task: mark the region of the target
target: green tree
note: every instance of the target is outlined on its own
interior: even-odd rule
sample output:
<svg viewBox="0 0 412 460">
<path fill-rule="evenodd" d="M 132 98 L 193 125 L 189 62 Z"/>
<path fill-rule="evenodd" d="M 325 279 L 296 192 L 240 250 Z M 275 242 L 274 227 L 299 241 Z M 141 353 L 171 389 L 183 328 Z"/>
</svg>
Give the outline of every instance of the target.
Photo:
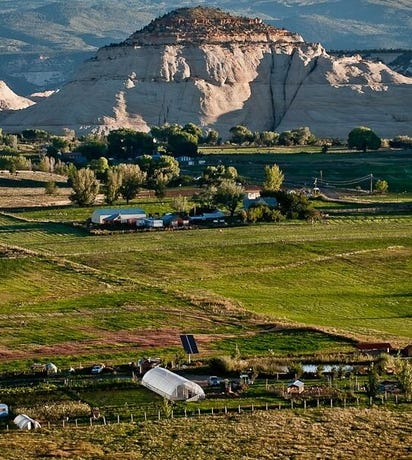
<svg viewBox="0 0 412 460">
<path fill-rule="evenodd" d="M 180 171 L 179 162 L 171 156 L 167 155 L 162 155 L 158 158 L 148 155 L 144 155 L 137 160 L 140 167 L 146 174 L 147 186 L 155 191 L 160 188 L 164 187 L 175 178 L 179 176 Z"/>
<path fill-rule="evenodd" d="M 104 157 L 99 157 L 101 158 L 91 160 L 89 166 L 96 174 L 96 176 L 100 179 L 104 179 L 109 168 L 108 158 Z"/>
<path fill-rule="evenodd" d="M 48 156 L 43 156 L 40 161 L 38 165 L 38 170 L 43 172 L 52 173 L 54 172 L 55 168 L 56 161 L 54 157 Z"/>
<path fill-rule="evenodd" d="M 183 131 L 173 133 L 168 136 L 167 148 L 167 152 L 173 155 L 185 155 L 192 156 L 197 155 L 198 151 L 198 137 L 191 133 Z"/>
<path fill-rule="evenodd" d="M 217 187 L 216 192 L 214 198 L 214 203 L 218 206 L 220 205 L 226 208 L 229 212 L 231 217 L 233 216 L 237 207 L 242 200 L 244 196 L 244 188 L 231 179 L 224 179 Z"/>
<path fill-rule="evenodd" d="M 271 165 L 273 166 L 266 165 L 264 169 L 265 178 L 262 186 L 263 190 L 266 194 L 271 192 L 275 192 L 281 189 L 284 179 L 284 175 L 277 164 Z"/>
<path fill-rule="evenodd" d="M 354 148 L 358 150 L 367 151 L 367 149 L 376 150 L 381 146 L 381 140 L 370 128 L 361 126 L 362 127 L 357 127 L 351 130 L 348 136 L 348 147 L 352 149 Z"/>
<path fill-rule="evenodd" d="M 45 193 L 48 195 L 53 195 L 57 194 L 58 190 L 58 189 L 57 185 L 55 181 L 48 181 L 45 186 Z"/>
<path fill-rule="evenodd" d="M 203 170 L 202 175 L 202 183 L 208 185 L 219 185 L 223 180 L 228 179 L 233 180 L 233 181 L 238 179 L 238 173 L 235 167 L 231 166 L 218 165 L 216 166 L 208 166 Z"/>
<path fill-rule="evenodd" d="M 119 167 L 122 177 L 122 184 L 120 188 L 120 193 L 125 200 L 128 205 L 130 200 L 136 197 L 142 186 L 145 182 L 146 178 L 146 174 L 138 165 L 130 164 L 121 164 Z"/>
<path fill-rule="evenodd" d="M 375 192 L 382 194 L 387 193 L 388 189 L 388 182 L 385 180 L 381 180 L 381 179 L 377 181 L 375 185 Z"/>
<path fill-rule="evenodd" d="M 95 159 L 97 159 L 106 155 L 108 149 L 107 145 L 105 141 L 98 138 L 89 138 L 81 143 L 76 148 L 76 150 L 86 157 L 88 161 Z"/>
<path fill-rule="evenodd" d="M 253 142 L 254 138 L 254 134 L 246 127 L 241 125 L 239 125 L 232 127 L 229 131 L 231 134 L 231 142 L 239 145 L 247 142 L 248 143 Z"/>
<path fill-rule="evenodd" d="M 70 197 L 71 200 L 81 206 L 88 206 L 93 204 L 99 192 L 99 183 L 96 178 L 95 173 L 90 169 L 86 168 L 82 168 L 72 173 L 71 184 L 73 191 Z"/>
<path fill-rule="evenodd" d="M 189 213 L 191 206 L 187 197 L 186 196 L 178 195 L 178 196 L 173 198 L 171 204 L 172 209 L 178 213 L 183 215 L 187 215 Z"/>
<path fill-rule="evenodd" d="M 366 386 L 366 391 L 367 395 L 371 398 L 375 398 L 377 394 L 379 389 L 379 385 L 378 374 L 374 366 L 372 365 L 368 372 L 368 380 Z"/>
<path fill-rule="evenodd" d="M 263 131 L 255 134 L 255 142 L 257 145 L 266 146 L 272 146 L 276 145 L 277 141 L 278 141 L 279 135 L 277 132 L 271 131 Z"/>
<path fill-rule="evenodd" d="M 118 158 L 134 158 L 143 154 L 152 154 L 154 147 L 153 138 L 149 133 L 139 132 L 131 129 L 121 128 L 123 129 L 114 130 L 109 133 L 107 137 L 108 149 L 108 155 Z"/>
<path fill-rule="evenodd" d="M 202 211 L 209 211 L 215 209 L 215 203 L 216 187 L 212 185 L 204 189 L 199 193 L 194 194 L 191 199 L 195 204 L 194 209 L 195 213 Z"/>
<path fill-rule="evenodd" d="M 397 356 L 395 359 L 395 368 L 396 376 L 398 380 L 400 386 L 405 395 L 407 400 L 410 401 L 412 398 L 412 364 L 407 360 Z"/>
<path fill-rule="evenodd" d="M 214 145 L 218 144 L 219 140 L 219 132 L 215 130 L 210 130 L 209 132 L 208 130 L 206 137 L 204 138 L 204 142 L 209 145 Z"/>
<path fill-rule="evenodd" d="M 105 202 L 110 205 L 114 204 L 118 199 L 121 194 L 121 189 L 123 178 L 122 172 L 117 168 L 110 168 L 107 172 L 104 191 Z"/>
</svg>

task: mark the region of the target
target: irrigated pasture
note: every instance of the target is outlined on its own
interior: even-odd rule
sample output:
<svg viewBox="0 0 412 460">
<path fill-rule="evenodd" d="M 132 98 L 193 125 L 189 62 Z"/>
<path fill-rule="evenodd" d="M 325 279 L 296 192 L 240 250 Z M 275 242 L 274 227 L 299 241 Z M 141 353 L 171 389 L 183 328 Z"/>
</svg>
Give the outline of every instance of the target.
<svg viewBox="0 0 412 460">
<path fill-rule="evenodd" d="M 3 215 L 1 219 L 0 242 L 3 248 L 0 260 L 0 299 L 3 328 L 0 355 L 5 361 L 18 358 L 32 360 L 39 356 L 60 357 L 62 361 L 135 358 L 146 351 L 179 351 L 179 333 L 196 332 L 203 353 L 218 353 L 221 340 L 221 351 L 228 352 L 227 339 L 257 334 L 259 324 L 310 326 L 357 339 L 389 340 L 396 344 L 406 344 L 412 336 L 410 284 L 411 262 L 412 218 L 403 216 L 371 219 L 339 219 L 313 225 L 293 222 L 232 228 L 163 232 L 135 233 L 93 236 L 80 228 L 60 223 L 27 222 Z M 319 339 L 318 352 L 331 348 Z M 302 353 L 312 351 L 302 342 Z"/>
</svg>

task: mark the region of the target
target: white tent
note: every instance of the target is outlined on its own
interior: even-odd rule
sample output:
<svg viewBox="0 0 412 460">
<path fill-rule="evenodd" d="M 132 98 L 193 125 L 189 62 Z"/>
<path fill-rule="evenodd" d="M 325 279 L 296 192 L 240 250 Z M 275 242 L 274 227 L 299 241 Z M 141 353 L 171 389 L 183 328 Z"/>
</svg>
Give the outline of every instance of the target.
<svg viewBox="0 0 412 460">
<path fill-rule="evenodd" d="M 51 362 L 46 364 L 46 371 L 48 375 L 50 375 L 57 374 L 58 370 L 57 366 Z"/>
<path fill-rule="evenodd" d="M 28 430 L 41 428 L 41 427 L 40 423 L 24 414 L 20 414 L 14 418 L 14 422 L 20 429 L 24 430 Z"/>
<path fill-rule="evenodd" d="M 205 394 L 202 388 L 197 384 L 189 380 L 166 369 L 160 367 L 156 367 L 148 371 L 142 378 L 142 385 L 167 399 L 172 401 L 179 400 L 197 400 L 205 398 Z"/>
</svg>

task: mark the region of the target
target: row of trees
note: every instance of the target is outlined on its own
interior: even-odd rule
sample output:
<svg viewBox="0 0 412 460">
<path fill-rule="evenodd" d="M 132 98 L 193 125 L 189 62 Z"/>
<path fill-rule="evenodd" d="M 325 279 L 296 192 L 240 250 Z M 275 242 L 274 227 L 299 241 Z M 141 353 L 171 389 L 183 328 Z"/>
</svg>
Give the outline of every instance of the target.
<svg viewBox="0 0 412 460">
<path fill-rule="evenodd" d="M 128 202 L 135 198 L 143 186 L 155 191 L 156 196 L 160 198 L 164 196 L 165 188 L 170 181 L 179 175 L 180 171 L 179 164 L 173 157 L 164 155 L 158 158 L 154 158 L 148 155 L 144 155 L 139 160 L 139 164 L 121 164 L 111 167 L 107 166 L 105 170 L 99 172 L 102 184 L 98 178 L 96 171 L 90 168 L 72 169 L 69 173 L 69 181 L 73 191 L 70 199 L 81 206 L 92 205 L 101 190 L 105 197 L 105 202 L 110 205 L 114 203 L 121 197 Z"/>
</svg>

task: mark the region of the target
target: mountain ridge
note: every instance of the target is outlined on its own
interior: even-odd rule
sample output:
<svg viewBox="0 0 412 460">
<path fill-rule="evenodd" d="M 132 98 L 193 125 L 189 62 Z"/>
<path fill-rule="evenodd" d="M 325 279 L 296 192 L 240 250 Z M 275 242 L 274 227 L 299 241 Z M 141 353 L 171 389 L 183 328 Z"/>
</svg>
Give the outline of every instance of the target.
<svg viewBox="0 0 412 460">
<path fill-rule="evenodd" d="M 230 128 L 240 123 L 255 131 L 276 130 L 282 131 L 308 125 L 315 134 L 326 137 L 346 136 L 352 126 L 367 124 L 384 136 L 406 134 L 411 125 L 412 117 L 410 103 L 412 79 L 393 72 L 383 63 L 365 61 L 359 56 L 335 58 L 329 55 L 319 43 L 305 43 L 299 35 L 263 24 L 260 20 L 227 16 L 213 19 L 213 28 L 208 17 L 212 10 L 199 8 L 201 21 L 192 16 L 187 24 L 177 10 L 162 17 L 118 44 L 100 48 L 94 57 L 86 62 L 71 81 L 48 99 L 3 119 L 1 124 L 5 130 L 19 130 L 25 127 L 36 127 L 56 132 L 65 128 L 74 129 L 78 132 L 103 131 L 125 127 L 146 131 L 153 125 L 194 122 L 206 129 L 217 129 L 224 137 L 228 137 Z M 226 30 L 226 24 L 234 25 L 235 34 L 232 29 Z"/>
</svg>

